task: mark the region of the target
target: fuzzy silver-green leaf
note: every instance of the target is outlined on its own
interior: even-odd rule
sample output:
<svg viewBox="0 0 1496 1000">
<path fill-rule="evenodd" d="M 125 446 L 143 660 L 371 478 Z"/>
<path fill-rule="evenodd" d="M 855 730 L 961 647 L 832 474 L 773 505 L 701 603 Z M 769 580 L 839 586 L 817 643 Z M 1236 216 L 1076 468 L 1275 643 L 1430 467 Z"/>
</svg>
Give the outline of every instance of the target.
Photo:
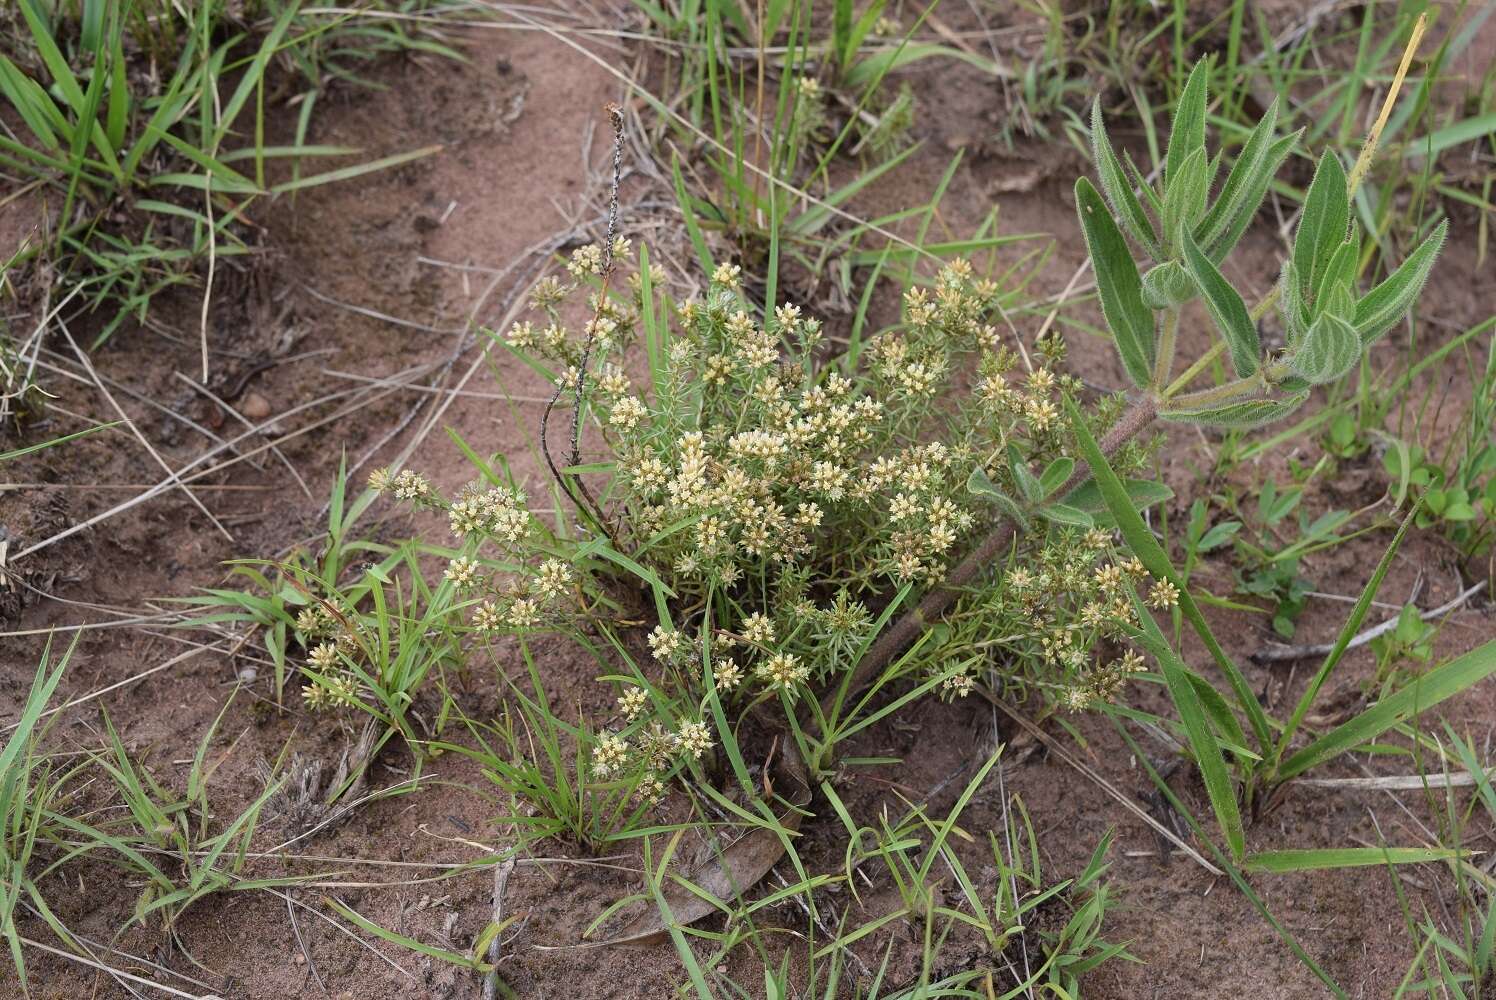
<svg viewBox="0 0 1496 1000">
<path fill-rule="evenodd" d="M 1203 299 L 1216 326 L 1227 343 L 1237 375 L 1244 378 L 1256 374 L 1259 369 L 1262 350 L 1257 330 L 1240 295 L 1186 232 L 1183 245 L 1185 263 L 1195 283 L 1201 290 Z"/>
<path fill-rule="evenodd" d="M 1323 279 L 1342 243 L 1346 241 L 1349 210 L 1346 175 L 1338 158 L 1332 150 L 1326 150 L 1321 158 L 1306 196 L 1293 247 L 1292 258 L 1301 279 L 1306 300 L 1317 310 L 1317 300 L 1323 285 Z"/>
<path fill-rule="evenodd" d="M 1151 308 L 1160 310 L 1181 305 L 1193 299 L 1199 291 L 1189 273 L 1180 261 L 1173 260 L 1157 265 L 1142 276 L 1142 300 Z"/>
<path fill-rule="evenodd" d="M 1235 428 L 1253 428 L 1277 421 L 1287 416 L 1303 404 L 1308 397 L 1307 391 L 1283 398 L 1271 399 L 1254 399 L 1201 407 L 1165 409 L 1158 414 L 1162 420 Z"/>
<path fill-rule="evenodd" d="M 1177 102 L 1166 157 L 1164 177 L 1166 190 L 1174 181 L 1186 161 L 1198 151 L 1203 153 L 1205 141 L 1205 117 L 1206 113 L 1208 72 L 1207 60 L 1202 59 L 1195 65 Z"/>
<path fill-rule="evenodd" d="M 1134 193 L 1125 171 L 1112 146 L 1105 128 L 1099 96 L 1093 104 L 1091 137 L 1093 150 L 1102 192 L 1128 234 L 1156 259 L 1164 255 L 1152 221 Z"/>
<path fill-rule="evenodd" d="M 1220 236 L 1209 242 L 1201 241 L 1213 262 L 1219 264 L 1236 245 L 1255 216 L 1270 184 L 1284 160 L 1288 157 L 1304 130 L 1300 130 L 1283 137 L 1272 144 L 1264 161 L 1257 172 L 1246 179 L 1242 194 L 1238 197 L 1238 206 L 1235 214 L 1231 216 Z"/>
<path fill-rule="evenodd" d="M 1077 210 L 1095 274 L 1103 312 L 1128 375 L 1139 388 L 1149 385 L 1156 350 L 1154 313 L 1144 304 L 1141 295 L 1141 280 L 1127 244 L 1101 196 L 1086 178 L 1076 181 L 1075 192 Z"/>
<path fill-rule="evenodd" d="M 1249 204 L 1246 199 L 1254 189 L 1265 193 L 1266 185 L 1258 186 L 1259 174 L 1269 168 L 1269 154 L 1274 144 L 1274 137 L 1278 116 L 1278 101 L 1274 99 L 1240 151 L 1215 201 L 1198 226 L 1194 235 L 1201 246 L 1209 250 L 1226 231 L 1232 220 L 1242 213 L 1255 213 L 1263 195 L 1259 194 L 1256 201 Z"/>
<path fill-rule="evenodd" d="M 1363 346 L 1371 343 L 1406 314 L 1416 300 L 1440 251 L 1447 232 L 1447 222 L 1442 222 L 1435 230 L 1389 277 L 1379 284 L 1357 303 L 1353 321 Z"/>
<path fill-rule="evenodd" d="M 1172 253 L 1177 253 L 1183 234 L 1190 231 L 1204 212 L 1209 193 L 1208 159 L 1203 146 L 1188 156 L 1166 184 L 1163 203 L 1163 224 L 1166 247 Z"/>
<path fill-rule="evenodd" d="M 1344 318 L 1329 311 L 1321 313 L 1310 326 L 1302 341 L 1290 357 L 1289 362 L 1294 371 L 1313 384 L 1323 384 L 1334 381 L 1348 373 L 1361 357 L 1362 345 L 1354 326 Z"/>
</svg>

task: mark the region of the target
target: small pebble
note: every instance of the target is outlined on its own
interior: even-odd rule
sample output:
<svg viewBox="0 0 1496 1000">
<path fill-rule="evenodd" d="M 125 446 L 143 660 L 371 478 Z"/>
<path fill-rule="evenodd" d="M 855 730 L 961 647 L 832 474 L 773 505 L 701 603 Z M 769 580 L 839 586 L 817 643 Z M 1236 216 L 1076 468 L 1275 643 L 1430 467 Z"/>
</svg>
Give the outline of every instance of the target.
<svg viewBox="0 0 1496 1000">
<path fill-rule="evenodd" d="M 255 421 L 263 420 L 271 415 L 271 407 L 269 401 L 260 393 L 251 391 L 244 396 L 239 407 L 241 414 L 248 419 Z"/>
</svg>

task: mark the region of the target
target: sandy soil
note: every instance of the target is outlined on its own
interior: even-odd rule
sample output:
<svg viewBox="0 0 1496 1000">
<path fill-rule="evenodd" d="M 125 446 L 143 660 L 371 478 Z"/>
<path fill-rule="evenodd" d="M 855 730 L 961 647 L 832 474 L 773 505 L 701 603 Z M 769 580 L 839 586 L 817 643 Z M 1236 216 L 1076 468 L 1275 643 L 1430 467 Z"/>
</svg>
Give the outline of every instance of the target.
<svg viewBox="0 0 1496 1000">
<path fill-rule="evenodd" d="M 405 454 L 448 487 L 462 483 L 465 463 L 443 428 L 510 457 L 531 478 L 534 403 L 501 404 L 491 393 L 536 398 L 539 386 L 502 358 L 486 368 L 468 320 L 500 326 L 547 251 L 598 235 L 606 102 L 627 96 L 608 64 L 625 65 L 622 52 L 591 59 L 551 38 L 493 30 L 472 36 L 467 66 L 432 61 L 384 68 L 385 93 L 344 93 L 320 117 L 310 141 L 359 144 L 371 156 L 440 143 L 442 152 L 397 170 L 258 207 L 259 256 L 219 271 L 210 306 L 211 389 L 262 424 L 236 446 L 242 459 L 198 480 L 196 493 L 223 533 L 178 490 L 165 491 L 18 560 L 15 554 L 109 510 L 161 479 L 161 470 L 126 427 L 8 466 L 0 511 L 12 555 L 0 668 L 0 717 L 12 719 L 34 671 L 45 630 L 108 621 L 224 580 L 224 559 L 275 554 L 315 540 L 340 457 L 356 474 Z M 421 791 L 376 802 L 299 846 L 306 859 L 255 873 L 325 871 L 324 886 L 210 897 L 187 914 L 175 950 L 145 928 L 108 941 L 138 892 L 102 869 L 50 897 L 69 925 L 103 945 L 164 964 L 197 985 L 115 955 L 111 963 L 180 988 L 237 999 L 331 994 L 335 997 L 477 997 L 474 980 L 383 944 L 361 945 L 324 922 L 326 894 L 399 932 L 462 951 L 489 919 L 491 883 L 485 872 L 440 881 L 442 866 L 471 860 L 503 842 L 481 774 L 449 754 Z M 869 817 L 897 791 L 932 789 L 930 811 L 945 810 L 990 747 L 1008 741 L 1002 780 L 981 789 L 962 823 L 978 837 L 968 862 L 990 880 L 978 854 L 984 831 L 999 827 L 1005 794 L 1021 796 L 1036 821 L 1047 878 L 1075 875 L 1107 828 L 1117 828 L 1111 879 L 1121 898 L 1106 937 L 1130 942 L 1141 964 L 1112 963 L 1085 984 L 1092 997 L 1314 997 L 1322 990 L 1233 886 L 1177 855 L 1091 781 L 983 705 L 925 703 L 867 737 L 862 752 L 903 757 L 907 763 L 847 787 L 849 806 Z M 210 753 L 222 762 L 211 788 L 222 816 L 241 809 L 258 791 L 255 764 L 286 748 L 334 761 L 351 735 L 292 710 L 277 714 L 255 646 L 230 653 L 185 633 L 146 626 L 85 629 L 64 688 L 73 698 L 139 677 L 62 717 L 53 734 L 67 748 L 98 745 L 103 709 L 161 781 L 180 786 L 193 746 L 238 688 Z M 936 80 L 919 74 L 921 154 L 855 207 L 867 216 L 925 200 L 956 148 L 967 152 L 941 213 L 952 232 L 968 232 L 995 203 L 1004 231 L 1050 233 L 1056 250 L 1035 291 L 1059 294 L 1084 256 L 1068 191 L 1084 160 L 1066 146 L 1024 142 L 1011 152 L 971 139 L 992 127 L 993 84 L 956 73 Z M 109 393 L 90 383 L 64 334 L 49 338 L 55 400 L 48 433 L 114 417 L 115 402 L 170 467 L 183 469 L 243 425 L 182 378 L 199 378 L 197 295 L 163 300 L 147 328 L 122 331 L 91 358 Z M 524 998 L 670 996 L 683 979 L 669 946 L 623 952 L 571 949 L 593 916 L 638 885 L 630 871 L 571 863 L 557 844 L 551 862 L 515 872 L 507 905 L 526 918 L 502 965 L 506 980 Z M 1353 997 L 1387 997 L 1412 955 L 1392 881 L 1384 870 L 1253 879 L 1265 903 Z M 1430 841 L 1429 807 L 1421 794 L 1299 789 L 1249 834 L 1260 848 Z M 1488 314 L 1468 225 L 1459 219 L 1425 304 L 1426 328 L 1443 338 Z M 1383 591 L 1397 602 L 1422 574 L 1424 604 L 1442 603 L 1460 586 L 1450 551 L 1422 537 L 1406 546 Z M 1150 781 L 1105 722 L 1084 719 L 1078 755 L 1124 795 L 1149 803 Z M 557 642 L 541 646 L 545 674 L 560 701 L 605 714 L 612 699 L 590 662 Z M 1378 535 L 1315 556 L 1305 570 L 1328 593 L 1357 595 L 1387 540 Z M 1191 431 L 1170 437 L 1162 474 L 1185 500 L 1215 490 L 1209 441 Z M 1349 462 L 1305 499 L 1313 510 L 1359 506 L 1383 492 L 1379 462 Z M 110 979 L 38 955 L 32 973 L 43 997 L 123 996 Z M 1271 283 L 1279 236 L 1264 225 L 1232 260 L 1233 277 L 1260 289 Z M 1440 632 L 1439 654 L 1452 655 L 1496 634 L 1488 605 L 1464 608 Z M 806 825 L 803 856 L 813 871 L 837 869 L 844 844 L 840 824 L 824 816 Z M 1121 386 L 1121 369 L 1107 344 L 1073 335 L 1075 367 L 1098 387 Z M 1483 742 L 1496 701 L 1490 685 L 1453 704 L 1446 716 Z M 500 695 L 486 671 L 515 664 L 478 665 L 460 698 L 474 718 L 494 715 Z M 1249 676 L 1279 709 L 1302 689 L 1303 670 L 1249 668 Z M 1345 605 L 1313 600 L 1300 625 L 1303 642 L 1332 637 Z M 1235 471 L 1238 489 L 1283 470 L 1287 454 L 1317 452 L 1307 440 Z M 1329 703 L 1349 708 L 1373 661 L 1364 651 L 1350 658 Z M 1264 619 L 1222 618 L 1241 659 L 1269 638 Z M 1441 872 L 1412 873 L 1404 886 L 1414 906 L 1436 911 Z M 635 237 L 667 245 L 680 239 L 667 215 L 640 212 Z M 391 750 L 373 766 L 370 788 L 393 786 L 408 776 L 409 760 Z M 899 982 L 918 973 L 919 941 L 897 939 L 889 978 Z M 650 170 L 633 145 L 626 201 L 650 198 Z M 827 902 L 864 920 L 890 901 L 877 894 Z M 944 975 L 984 957 L 959 943 L 946 949 Z M 1325 773 L 1356 776 L 1400 765 L 1347 760 Z M 1204 812 L 1199 784 L 1182 773 L 1175 783 Z M 1399 346 L 1389 342 L 1373 356 L 1378 365 L 1400 364 Z M 1231 569 L 1224 561 L 1201 572 L 1225 590 Z M 1019 333 L 1031 337 L 1044 317 L 1018 316 Z M 86 320 L 68 332 L 81 346 L 91 334 Z M 269 821 L 257 849 L 283 839 Z M 409 527 L 397 518 L 383 528 L 392 537 Z"/>
</svg>

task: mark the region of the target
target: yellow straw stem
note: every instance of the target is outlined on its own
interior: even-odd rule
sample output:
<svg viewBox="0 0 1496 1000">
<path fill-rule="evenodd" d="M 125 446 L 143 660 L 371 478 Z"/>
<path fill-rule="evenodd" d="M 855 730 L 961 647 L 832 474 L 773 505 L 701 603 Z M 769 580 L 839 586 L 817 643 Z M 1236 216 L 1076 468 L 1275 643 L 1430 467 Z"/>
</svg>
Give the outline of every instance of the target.
<svg viewBox="0 0 1496 1000">
<path fill-rule="evenodd" d="M 1414 55 L 1427 28 L 1428 15 L 1425 11 L 1418 18 L 1413 28 L 1399 66 L 1376 120 L 1349 175 L 1348 188 L 1349 195 L 1353 197 L 1368 170 L 1375 155 L 1380 138 L 1404 81 Z"/>
</svg>

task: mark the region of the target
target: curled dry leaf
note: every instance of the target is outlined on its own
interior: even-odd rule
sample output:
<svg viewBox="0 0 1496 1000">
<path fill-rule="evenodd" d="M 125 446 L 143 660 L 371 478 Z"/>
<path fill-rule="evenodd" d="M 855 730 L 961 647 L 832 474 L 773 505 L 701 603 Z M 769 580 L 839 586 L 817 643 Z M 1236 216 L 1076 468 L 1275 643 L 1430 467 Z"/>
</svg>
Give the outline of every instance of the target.
<svg viewBox="0 0 1496 1000">
<path fill-rule="evenodd" d="M 687 926 L 721 909 L 717 901 L 725 902 L 736 898 L 760 882 L 785 853 L 784 843 L 774 830 L 756 826 L 715 854 L 702 868 L 681 876 L 698 891 L 689 890 L 678 880 L 668 879 L 659 887 L 677 926 Z M 776 798 L 788 804 L 776 810 L 777 823 L 792 835 L 799 830 L 805 809 L 811 797 L 806 768 L 792 746 L 777 756 L 771 768 L 772 788 Z M 667 939 L 667 929 L 659 907 L 651 905 L 612 936 L 598 946 L 640 946 L 654 944 Z M 703 898 L 702 891 L 712 898 Z"/>
</svg>

